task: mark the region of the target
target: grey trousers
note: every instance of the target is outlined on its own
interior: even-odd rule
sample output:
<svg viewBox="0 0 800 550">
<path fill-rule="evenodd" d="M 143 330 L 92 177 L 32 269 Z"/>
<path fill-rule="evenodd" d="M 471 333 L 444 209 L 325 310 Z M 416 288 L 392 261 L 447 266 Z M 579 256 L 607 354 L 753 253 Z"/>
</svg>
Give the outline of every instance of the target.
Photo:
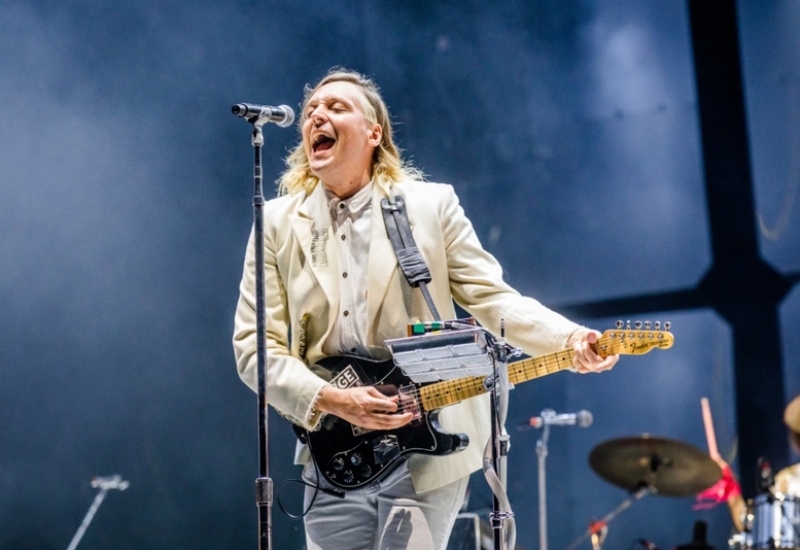
<svg viewBox="0 0 800 550">
<path fill-rule="evenodd" d="M 347 491 L 344 500 L 318 491 L 313 507 L 304 518 L 308 550 L 445 550 L 452 527 L 463 503 L 469 477 L 463 478 L 443 487 L 419 494 L 414 491 L 407 463 L 403 462 L 385 479 L 362 489 Z M 304 478 L 310 482 L 315 481 L 316 473 L 312 463 L 305 467 Z M 305 487 L 305 506 L 307 507 L 314 492 L 313 487 Z M 321 486 L 330 487 L 323 477 Z"/>
</svg>

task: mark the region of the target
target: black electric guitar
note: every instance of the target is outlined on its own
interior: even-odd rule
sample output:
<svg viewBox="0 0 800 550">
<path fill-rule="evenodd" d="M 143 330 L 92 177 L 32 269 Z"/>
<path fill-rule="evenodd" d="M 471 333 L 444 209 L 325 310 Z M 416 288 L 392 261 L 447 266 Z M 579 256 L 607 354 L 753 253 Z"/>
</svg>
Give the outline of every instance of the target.
<svg viewBox="0 0 800 550">
<path fill-rule="evenodd" d="M 413 412 L 414 418 L 409 424 L 394 430 L 370 430 L 356 426 L 333 415 L 326 416 L 320 429 L 313 432 L 303 431 L 311 452 L 323 476 L 333 485 L 346 490 L 361 487 L 385 476 L 398 464 L 403 456 L 410 453 L 422 453 L 432 455 L 444 455 L 463 450 L 469 443 L 468 435 L 443 432 L 438 421 L 439 409 L 488 392 L 485 376 L 472 376 L 451 380 L 422 384 L 412 383 L 392 361 L 379 362 L 361 358 L 341 356 L 327 358 L 317 365 L 330 372 L 334 383 L 340 387 L 371 385 L 386 395 L 399 395 L 401 412 Z M 666 349 L 673 345 L 673 335 L 667 331 L 640 329 L 617 329 L 605 331 L 595 344 L 596 352 L 602 357 L 615 354 L 643 354 L 655 348 Z M 511 384 L 518 384 L 572 367 L 573 349 L 569 349 L 542 356 L 508 363 L 508 377 Z"/>
</svg>

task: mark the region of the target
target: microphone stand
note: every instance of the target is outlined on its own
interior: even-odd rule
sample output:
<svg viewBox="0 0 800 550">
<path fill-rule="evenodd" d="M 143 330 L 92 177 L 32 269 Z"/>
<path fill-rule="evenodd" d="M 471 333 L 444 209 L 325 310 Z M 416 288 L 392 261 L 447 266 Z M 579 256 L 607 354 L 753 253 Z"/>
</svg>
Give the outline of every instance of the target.
<svg viewBox="0 0 800 550">
<path fill-rule="evenodd" d="M 270 120 L 264 116 L 253 120 L 252 144 L 254 151 L 254 194 L 253 201 L 254 223 L 256 304 L 257 357 L 258 385 L 257 389 L 259 434 L 259 476 L 256 480 L 256 501 L 258 509 L 258 550 L 270 550 L 272 546 L 272 519 L 273 483 L 269 475 L 267 389 L 266 385 L 267 371 L 265 297 L 263 231 L 263 207 L 265 200 L 263 195 L 261 151 L 263 144 L 262 126 Z"/>
<path fill-rule="evenodd" d="M 121 475 L 115 475 L 108 477 L 94 477 L 91 482 L 92 487 L 99 488 L 99 490 L 95 497 L 91 506 L 66 550 L 75 550 L 81 540 L 110 489 L 116 489 L 122 491 L 128 488 L 129 482 L 122 479 Z"/>
<path fill-rule="evenodd" d="M 501 336 L 494 342 L 493 380 L 490 393 L 491 425 L 491 462 L 498 477 L 499 487 L 493 487 L 493 511 L 489 514 L 493 535 L 493 544 L 494 550 L 503 550 L 510 546 L 512 550 L 515 545 L 514 513 L 511 509 L 506 492 L 507 482 L 507 455 L 509 447 L 510 439 L 504 428 L 508 408 L 509 384 L 507 367 L 508 353 L 505 336 L 505 321 L 501 319 Z M 510 522 L 509 539 L 507 542 L 505 525 L 506 521 Z"/>
<path fill-rule="evenodd" d="M 539 512 L 539 530 L 540 550 L 547 550 L 548 546 L 547 521 L 546 478 L 546 468 L 545 464 L 548 453 L 548 444 L 550 429 L 550 424 L 545 420 L 556 415 L 552 409 L 546 409 L 541 412 L 541 417 L 543 421 L 542 436 L 537 442 L 536 450 L 538 463 L 538 490 Z"/>
<path fill-rule="evenodd" d="M 254 149 L 254 195 L 253 199 L 254 219 L 256 317 L 258 389 L 259 453 L 259 476 L 256 481 L 256 498 L 258 509 L 259 524 L 258 537 L 260 550 L 270 550 L 272 546 L 272 520 L 273 482 L 269 475 L 268 448 L 268 421 L 266 328 L 263 233 L 264 235 L 263 208 L 265 200 L 263 195 L 261 151 L 264 142 L 262 129 L 265 123 L 274 122 L 281 127 L 290 126 L 294 120 L 294 114 L 290 107 L 285 105 L 274 107 L 242 103 L 232 106 L 232 113 L 241 117 L 253 124 L 251 143 Z"/>
</svg>

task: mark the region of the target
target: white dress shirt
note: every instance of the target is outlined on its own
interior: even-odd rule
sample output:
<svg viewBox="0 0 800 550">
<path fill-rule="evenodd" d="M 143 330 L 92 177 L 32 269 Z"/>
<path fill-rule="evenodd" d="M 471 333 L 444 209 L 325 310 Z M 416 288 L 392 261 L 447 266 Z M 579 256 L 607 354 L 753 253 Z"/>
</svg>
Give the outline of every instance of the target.
<svg viewBox="0 0 800 550">
<path fill-rule="evenodd" d="M 337 318 L 330 334 L 323 346 L 323 351 L 328 355 L 352 355 L 369 356 L 367 344 L 367 309 L 368 263 L 371 227 L 371 206 L 373 185 L 370 183 L 348 199 L 341 200 L 326 189 L 331 216 L 333 237 L 335 241 L 339 260 L 341 293 Z"/>
</svg>

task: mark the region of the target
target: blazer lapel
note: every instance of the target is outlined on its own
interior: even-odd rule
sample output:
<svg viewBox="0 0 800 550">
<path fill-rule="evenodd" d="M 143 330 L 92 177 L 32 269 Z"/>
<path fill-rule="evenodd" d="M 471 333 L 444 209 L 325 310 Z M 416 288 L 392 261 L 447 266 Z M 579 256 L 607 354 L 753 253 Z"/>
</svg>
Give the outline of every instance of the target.
<svg viewBox="0 0 800 550">
<path fill-rule="evenodd" d="M 322 185 L 318 184 L 314 190 L 307 198 L 295 214 L 289 216 L 293 231 L 305 255 L 305 258 L 324 293 L 330 305 L 329 328 L 332 327 L 339 308 L 340 290 L 337 277 L 338 269 L 338 262 L 326 197 Z"/>
<path fill-rule="evenodd" d="M 383 302 L 394 272 L 398 264 L 395 252 L 387 235 L 380 202 L 383 196 L 375 185 L 372 202 L 371 237 L 369 254 L 368 273 L 368 328 L 372 328 L 377 321 L 376 317 L 380 306 Z"/>
</svg>

